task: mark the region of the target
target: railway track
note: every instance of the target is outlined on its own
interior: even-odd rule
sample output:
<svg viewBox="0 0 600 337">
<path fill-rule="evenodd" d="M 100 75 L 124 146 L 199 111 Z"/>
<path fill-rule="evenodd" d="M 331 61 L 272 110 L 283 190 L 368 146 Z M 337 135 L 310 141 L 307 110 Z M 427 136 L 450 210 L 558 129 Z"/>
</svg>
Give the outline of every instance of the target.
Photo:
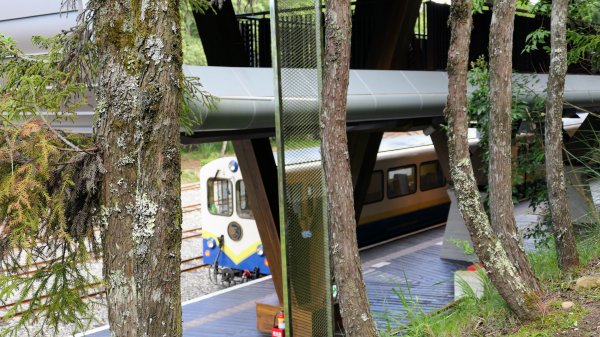
<svg viewBox="0 0 600 337">
<path fill-rule="evenodd" d="M 183 231 L 182 232 L 183 235 L 194 232 L 199 232 L 199 233 L 188 235 L 190 236 L 182 236 L 182 240 L 186 240 L 198 237 L 201 237 L 202 230 L 201 226 L 197 228 L 195 228 Z M 200 210 L 200 203 L 195 204 L 190 204 L 182 207 L 182 213 L 188 213 Z M 26 267 L 32 267 L 43 266 L 59 260 L 60 259 L 53 259 L 51 260 L 42 261 L 31 263 Z M 16 275 L 20 276 L 33 274 L 36 270 L 21 272 Z M 0 269 L 0 273 L 9 272 L 9 270 L 5 269 Z M 89 260 L 94 262 L 94 259 Z"/>
<path fill-rule="evenodd" d="M 106 291 L 105 289 L 100 289 L 104 286 L 102 282 L 94 282 L 81 289 L 83 291 L 89 289 L 93 289 L 93 292 L 87 292 L 81 295 L 80 298 L 83 299 L 104 295 Z M 16 302 L 10 303 L 0 306 L 0 311 L 4 311 L 16 306 L 21 305 L 32 303 L 33 299 L 32 298 L 28 298 L 19 303 Z M 205 268 L 210 265 L 202 263 L 197 265 L 180 269 L 181 273 L 190 272 L 196 270 Z M 181 265 L 185 264 L 202 259 L 203 257 L 202 255 L 190 258 L 181 260 Z M 24 310 L 15 313 L 11 318 L 17 317 L 22 315 L 27 312 Z M 38 298 L 42 300 L 49 297 L 48 295 L 45 295 Z"/>
<path fill-rule="evenodd" d="M 23 268 L 28 270 L 21 271 L 15 275 L 17 276 L 24 276 L 33 274 L 54 262 L 61 260 L 57 258 L 57 259 L 46 260 L 32 263 Z M 81 289 L 83 291 L 88 289 L 94 289 L 92 292 L 86 292 L 79 297 L 83 299 L 104 295 L 106 291 L 103 289 L 95 289 L 102 287 L 102 282 L 95 282 Z M 180 273 L 185 273 L 204 268 L 210 266 L 207 264 L 199 264 L 183 268 L 183 265 L 202 259 L 202 255 L 190 258 L 181 260 L 182 268 Z M 200 237 L 202 236 L 202 227 L 198 227 L 182 231 L 182 241 Z M 18 305 L 30 304 L 33 299 L 29 298 L 19 303 L 15 302 L 6 304 L 0 306 L 0 311 L 4 311 Z M 182 206 L 182 213 L 188 213 L 200 210 L 201 205 L 199 203 Z M 182 185 L 181 190 L 184 191 L 196 190 L 200 188 L 200 183 L 194 183 L 192 184 Z M 85 262 L 97 262 L 101 257 L 92 257 Z M 26 311 L 18 311 L 13 317 L 21 316 Z M 0 269 L 0 273 L 6 273 L 12 271 L 5 269 Z M 49 297 L 45 295 L 38 299 L 45 299 Z"/>
<path fill-rule="evenodd" d="M 23 267 L 27 270 L 20 271 L 14 275 L 19 276 L 24 276 L 33 274 L 39 270 L 52 263 L 61 260 L 57 258 L 33 263 Z M 200 237 L 202 236 L 202 227 L 194 228 L 182 231 L 182 241 Z M 93 257 L 84 262 L 96 262 L 102 257 Z M 0 269 L 0 273 L 6 273 L 12 271 L 5 269 Z M 184 263 L 184 261 L 181 262 Z"/>
<path fill-rule="evenodd" d="M 181 191 L 186 191 L 200 189 L 200 187 L 201 185 L 199 181 L 198 183 L 194 183 L 183 185 L 181 187 Z"/>
<path fill-rule="evenodd" d="M 191 204 L 183 206 L 182 207 L 182 212 L 184 213 L 188 213 L 200 210 L 201 208 L 201 204 L 199 203 L 195 204 Z"/>
</svg>

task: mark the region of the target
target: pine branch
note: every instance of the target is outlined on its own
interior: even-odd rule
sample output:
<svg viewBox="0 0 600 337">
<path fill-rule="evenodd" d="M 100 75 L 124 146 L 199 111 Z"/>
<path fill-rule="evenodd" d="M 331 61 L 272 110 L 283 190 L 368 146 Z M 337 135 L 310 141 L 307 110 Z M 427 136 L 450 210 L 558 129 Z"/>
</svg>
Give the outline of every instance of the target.
<svg viewBox="0 0 600 337">
<path fill-rule="evenodd" d="M 53 127 L 48 122 L 42 113 L 41 115 L 40 115 L 46 127 L 64 143 L 69 146 L 73 149 L 79 152 L 86 152 L 68 140 L 63 136 Z"/>
</svg>

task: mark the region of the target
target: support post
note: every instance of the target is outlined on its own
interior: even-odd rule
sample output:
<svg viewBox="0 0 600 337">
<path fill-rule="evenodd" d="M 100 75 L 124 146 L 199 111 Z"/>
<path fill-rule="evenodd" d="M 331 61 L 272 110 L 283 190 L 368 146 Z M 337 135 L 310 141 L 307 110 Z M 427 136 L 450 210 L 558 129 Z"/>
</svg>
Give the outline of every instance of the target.
<svg viewBox="0 0 600 337">
<path fill-rule="evenodd" d="M 367 193 L 371 178 L 372 173 L 375 165 L 380 144 L 384 133 L 378 130 L 377 132 L 360 132 L 348 133 L 348 141 L 349 157 L 352 177 L 354 190 L 354 203 L 356 222 L 358 224 L 362 210 L 362 207 Z"/>
<path fill-rule="evenodd" d="M 232 1 L 224 1 L 221 6 L 213 5 L 203 13 L 194 12 L 194 16 L 196 24 L 206 57 L 208 65 L 213 66 L 248 67 L 249 63 L 237 20 L 233 6 Z"/>
<path fill-rule="evenodd" d="M 232 142 L 248 194 L 249 199 L 262 243 L 267 257 L 279 303 L 283 304 L 283 289 L 281 259 L 281 248 L 279 236 L 279 211 L 277 185 L 277 174 L 276 167 L 271 146 L 268 137 L 259 139 L 250 139 L 236 140 Z"/>
<path fill-rule="evenodd" d="M 430 136 L 437 156 L 440 163 L 441 168 L 446 179 L 451 186 L 452 184 L 450 173 L 449 161 L 448 142 L 448 138 L 444 130 L 437 128 Z"/>
<path fill-rule="evenodd" d="M 575 158 L 573 165 L 579 165 L 576 160 L 580 159 L 587 158 L 591 150 L 597 148 L 600 144 L 596 134 L 600 129 L 600 118 L 593 115 L 589 114 L 571 138 L 564 140 L 566 151 L 568 152 L 563 155 L 563 159 L 571 158 Z M 564 131 L 563 134 L 567 134 Z"/>
</svg>

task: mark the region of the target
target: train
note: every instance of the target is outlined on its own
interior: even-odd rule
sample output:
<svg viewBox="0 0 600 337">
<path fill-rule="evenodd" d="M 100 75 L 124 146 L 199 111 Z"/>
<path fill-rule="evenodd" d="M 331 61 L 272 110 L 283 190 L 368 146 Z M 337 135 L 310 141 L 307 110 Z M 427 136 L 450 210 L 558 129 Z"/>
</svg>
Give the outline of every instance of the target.
<svg viewBox="0 0 600 337">
<path fill-rule="evenodd" d="M 359 246 L 363 247 L 426 227 L 445 222 L 448 214 L 450 201 L 446 192 L 447 183 L 430 138 L 421 133 L 401 136 L 384 137 L 381 143 L 357 228 L 357 237 Z M 269 262 L 262 245 L 239 165 L 235 157 L 224 157 L 212 161 L 201 168 L 200 173 L 201 186 L 200 191 L 202 204 L 201 211 L 203 238 L 202 243 L 204 262 L 211 265 L 209 272 L 213 281 L 231 284 L 270 274 Z M 294 183 L 295 172 L 316 169 L 318 162 L 304 162 L 297 164 L 291 164 L 287 182 Z M 469 138 L 472 145 L 476 143 L 476 134 L 472 129 Z M 302 185 L 303 190 L 310 191 L 311 186 Z M 310 205 L 298 205 L 295 209 L 310 207 Z M 310 198 L 306 198 L 301 202 L 310 203 Z M 317 157 L 319 149 L 313 149 Z"/>
</svg>

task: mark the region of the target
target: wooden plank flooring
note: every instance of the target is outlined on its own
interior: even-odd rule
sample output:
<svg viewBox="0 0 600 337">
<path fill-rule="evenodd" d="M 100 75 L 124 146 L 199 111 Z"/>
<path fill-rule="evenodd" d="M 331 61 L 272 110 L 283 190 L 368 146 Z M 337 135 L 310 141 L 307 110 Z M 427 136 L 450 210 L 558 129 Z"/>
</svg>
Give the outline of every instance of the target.
<svg viewBox="0 0 600 337">
<path fill-rule="evenodd" d="M 374 315 L 379 327 L 391 326 L 396 327 L 404 322 L 405 313 L 403 304 L 393 290 L 395 288 L 419 304 L 426 313 L 446 305 L 453 299 L 453 281 L 452 277 L 454 270 L 465 268 L 465 263 L 441 260 L 439 256 L 444 229 L 440 227 L 362 251 L 361 256 L 367 289 Z M 183 309 L 184 337 L 242 336 L 247 337 L 265 337 L 270 335 L 259 333 L 256 329 L 255 302 L 273 295 L 275 290 L 269 278 L 227 289 L 184 304 Z M 108 330 L 85 335 L 96 337 L 110 336 Z"/>
</svg>

